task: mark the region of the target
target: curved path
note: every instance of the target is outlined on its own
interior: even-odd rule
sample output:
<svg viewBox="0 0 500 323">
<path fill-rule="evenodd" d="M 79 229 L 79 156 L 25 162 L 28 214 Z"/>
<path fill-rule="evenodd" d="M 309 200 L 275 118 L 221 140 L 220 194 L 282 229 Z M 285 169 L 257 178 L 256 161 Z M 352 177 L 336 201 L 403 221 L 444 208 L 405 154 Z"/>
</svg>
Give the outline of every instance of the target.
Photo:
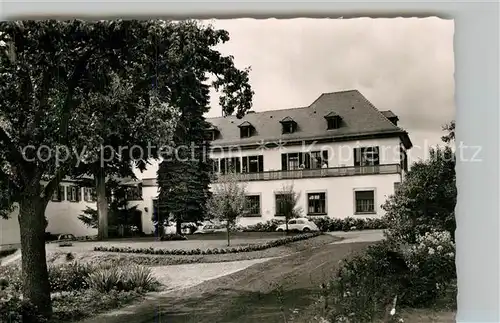
<svg viewBox="0 0 500 323">
<path fill-rule="evenodd" d="M 123 322 L 132 323 L 183 323 L 190 322 L 197 323 L 270 322 L 282 323 L 283 319 L 280 306 L 290 310 L 304 308 L 312 303 L 316 297 L 315 292 L 319 284 L 328 279 L 336 270 L 338 262 L 353 252 L 360 251 L 372 242 L 356 242 L 353 243 L 332 244 L 299 252 L 288 256 L 273 259 L 253 265 L 247 268 L 219 278 L 206 281 L 190 288 L 177 290 L 148 299 L 141 303 L 120 311 L 85 320 L 84 323 L 119 323 Z M 279 301 L 277 290 L 282 290 L 281 294 L 283 301 Z"/>
</svg>

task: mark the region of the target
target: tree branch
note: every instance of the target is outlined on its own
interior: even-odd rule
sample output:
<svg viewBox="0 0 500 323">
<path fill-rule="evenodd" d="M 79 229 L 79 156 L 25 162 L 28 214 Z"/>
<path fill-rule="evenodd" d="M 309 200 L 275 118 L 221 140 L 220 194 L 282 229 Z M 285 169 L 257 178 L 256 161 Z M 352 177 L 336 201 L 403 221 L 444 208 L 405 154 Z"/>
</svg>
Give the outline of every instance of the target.
<svg viewBox="0 0 500 323">
<path fill-rule="evenodd" d="M 9 136 L 0 125 L 0 141 L 4 143 L 8 150 L 10 158 L 14 161 L 14 164 L 21 166 L 21 171 L 18 173 L 22 176 L 22 180 L 26 183 L 28 180 L 27 176 L 25 175 L 27 170 L 29 166 L 23 155 L 20 150 L 16 147 Z"/>
<path fill-rule="evenodd" d="M 93 49 L 90 49 L 82 55 L 78 61 L 76 65 L 68 82 L 68 91 L 66 95 L 62 113 L 61 124 L 60 128 L 61 132 L 61 138 L 60 143 L 67 146 L 69 139 L 69 135 L 68 131 L 69 127 L 69 121 L 71 113 L 71 109 L 74 103 L 73 98 L 75 91 L 79 81 L 85 70 L 88 60 L 93 53 Z"/>
</svg>

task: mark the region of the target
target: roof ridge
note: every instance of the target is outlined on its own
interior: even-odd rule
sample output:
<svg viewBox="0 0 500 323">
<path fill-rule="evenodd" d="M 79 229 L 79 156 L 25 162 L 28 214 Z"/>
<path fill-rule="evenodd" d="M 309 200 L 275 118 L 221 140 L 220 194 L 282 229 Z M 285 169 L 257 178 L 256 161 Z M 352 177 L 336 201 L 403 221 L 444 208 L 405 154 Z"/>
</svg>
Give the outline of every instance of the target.
<svg viewBox="0 0 500 323">
<path fill-rule="evenodd" d="M 387 118 L 382 112 L 382 111 L 375 107 L 364 95 L 360 93 L 360 94 L 362 98 L 368 105 L 370 107 L 384 119 L 384 123 L 385 122 L 400 130 L 404 131 L 403 129 L 395 125 L 390 121 Z"/>
<path fill-rule="evenodd" d="M 311 106 L 307 106 L 305 107 L 297 107 L 291 108 L 279 109 L 260 111 L 253 111 L 255 112 L 250 115 L 262 114 L 265 113 L 269 113 L 279 111 L 295 110 L 300 109 L 307 109 Z M 230 116 L 221 117 L 223 116 L 206 118 L 206 120 L 223 119 L 234 117 L 237 117 L 234 115 L 228 115 Z M 246 115 L 242 118 L 243 119 Z"/>
</svg>

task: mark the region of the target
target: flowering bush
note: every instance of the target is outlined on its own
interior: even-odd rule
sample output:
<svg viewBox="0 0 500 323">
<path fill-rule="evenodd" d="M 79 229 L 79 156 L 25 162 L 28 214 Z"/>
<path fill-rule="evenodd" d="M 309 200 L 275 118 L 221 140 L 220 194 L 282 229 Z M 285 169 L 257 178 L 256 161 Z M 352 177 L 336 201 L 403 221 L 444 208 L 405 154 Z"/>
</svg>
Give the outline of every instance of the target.
<svg viewBox="0 0 500 323">
<path fill-rule="evenodd" d="M 66 263 L 67 264 L 55 265 L 49 266 L 48 270 L 49 276 L 49 280 L 52 292 L 69 291 L 84 289 L 88 288 L 87 278 L 88 278 L 90 273 L 95 270 L 95 269 L 88 265 L 81 264 L 76 262 Z"/>
<path fill-rule="evenodd" d="M 407 300 L 408 305 L 415 306 L 425 306 L 430 304 L 445 293 L 456 278 L 455 253 L 455 245 L 449 232 L 445 231 L 435 231 L 417 236 L 417 243 L 409 248 L 405 256 L 410 269 L 410 284 L 408 292 L 409 296 Z"/>
</svg>

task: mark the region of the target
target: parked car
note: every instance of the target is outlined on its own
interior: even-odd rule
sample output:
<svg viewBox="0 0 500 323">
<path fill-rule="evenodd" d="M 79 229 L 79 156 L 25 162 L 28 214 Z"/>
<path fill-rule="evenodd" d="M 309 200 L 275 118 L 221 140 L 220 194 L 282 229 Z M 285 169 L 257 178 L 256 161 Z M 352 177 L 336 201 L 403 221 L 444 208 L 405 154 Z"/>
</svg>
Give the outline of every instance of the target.
<svg viewBox="0 0 500 323">
<path fill-rule="evenodd" d="M 319 231 L 319 229 L 315 223 L 306 218 L 296 218 L 288 221 L 288 230 L 291 231 L 309 232 L 310 231 Z M 277 226 L 276 231 L 285 231 L 286 229 L 286 224 L 282 224 L 282 225 Z"/>
<path fill-rule="evenodd" d="M 186 223 L 182 223 L 181 228 L 181 233 L 184 234 L 191 234 L 195 233 L 197 227 L 196 223 L 192 222 L 188 222 Z M 164 227 L 164 233 L 167 234 L 175 234 L 176 232 L 176 224 L 177 223 L 173 222 L 169 225 Z"/>
<path fill-rule="evenodd" d="M 193 234 L 202 234 L 211 233 L 222 232 L 226 232 L 226 227 L 222 224 L 207 224 L 198 228 L 198 230 Z"/>
</svg>

